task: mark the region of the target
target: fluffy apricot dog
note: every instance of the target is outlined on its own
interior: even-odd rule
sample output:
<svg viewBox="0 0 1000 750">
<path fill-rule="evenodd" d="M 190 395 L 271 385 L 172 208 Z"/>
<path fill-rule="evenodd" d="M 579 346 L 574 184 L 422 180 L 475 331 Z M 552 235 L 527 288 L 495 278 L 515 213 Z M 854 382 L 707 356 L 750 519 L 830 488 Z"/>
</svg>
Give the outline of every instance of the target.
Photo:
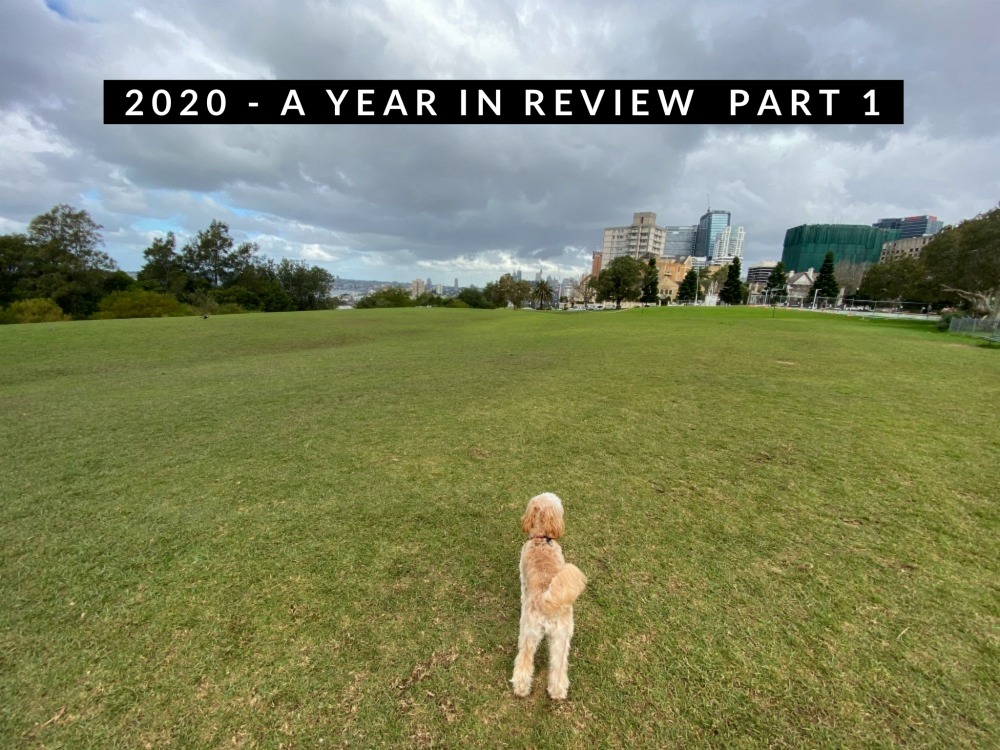
<svg viewBox="0 0 1000 750">
<path fill-rule="evenodd" d="M 547 636 L 550 661 L 548 676 L 548 695 L 555 700 L 565 700 L 568 689 L 568 655 L 574 628 L 572 605 L 585 588 L 587 579 L 576 566 L 565 562 L 560 545 L 556 542 L 564 533 L 563 509 L 561 499 L 553 493 L 542 493 L 531 500 L 521 520 L 521 528 L 531 537 L 523 545 L 520 558 L 521 612 L 518 650 L 512 680 L 514 694 L 523 698 L 530 693 L 534 669 L 534 654 L 542 638 Z"/>
</svg>

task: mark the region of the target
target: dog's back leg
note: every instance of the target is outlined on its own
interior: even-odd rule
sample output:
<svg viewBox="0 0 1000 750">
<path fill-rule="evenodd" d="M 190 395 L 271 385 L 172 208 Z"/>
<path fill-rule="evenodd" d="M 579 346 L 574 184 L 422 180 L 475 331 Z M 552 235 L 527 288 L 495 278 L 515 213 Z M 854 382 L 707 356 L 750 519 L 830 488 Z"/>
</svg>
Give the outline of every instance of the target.
<svg viewBox="0 0 1000 750">
<path fill-rule="evenodd" d="M 567 696 L 569 684 L 568 673 L 568 658 L 574 627 L 572 610 L 567 617 L 562 618 L 559 624 L 549 635 L 549 652 L 550 660 L 547 691 L 552 700 L 564 700 Z"/>
<path fill-rule="evenodd" d="M 543 634 L 541 628 L 536 625 L 530 624 L 522 617 L 519 634 L 518 653 L 516 658 L 512 680 L 514 694 L 519 697 L 525 697 L 530 694 L 534 668 L 534 659 L 535 653 Z"/>
</svg>

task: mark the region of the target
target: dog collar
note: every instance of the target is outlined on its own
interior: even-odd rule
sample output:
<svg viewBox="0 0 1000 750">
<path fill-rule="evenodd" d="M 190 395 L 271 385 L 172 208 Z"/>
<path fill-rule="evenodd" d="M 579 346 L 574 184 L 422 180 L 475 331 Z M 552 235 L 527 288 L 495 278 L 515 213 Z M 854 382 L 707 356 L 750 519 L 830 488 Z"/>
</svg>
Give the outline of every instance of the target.
<svg viewBox="0 0 1000 750">
<path fill-rule="evenodd" d="M 546 543 L 547 544 L 551 545 L 552 539 L 552 537 L 550 537 L 542 535 L 535 535 L 530 538 L 533 539 L 544 539 Z"/>
</svg>

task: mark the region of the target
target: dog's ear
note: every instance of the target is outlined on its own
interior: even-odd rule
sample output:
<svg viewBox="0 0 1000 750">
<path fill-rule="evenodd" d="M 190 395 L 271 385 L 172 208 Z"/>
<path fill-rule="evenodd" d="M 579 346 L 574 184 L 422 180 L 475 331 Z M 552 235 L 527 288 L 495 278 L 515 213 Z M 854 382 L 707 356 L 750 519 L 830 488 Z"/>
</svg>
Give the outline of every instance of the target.
<svg viewBox="0 0 1000 750">
<path fill-rule="evenodd" d="M 532 520 L 535 510 L 535 505 L 530 502 L 521 519 L 521 528 L 524 533 L 530 533 L 532 526 Z"/>
</svg>

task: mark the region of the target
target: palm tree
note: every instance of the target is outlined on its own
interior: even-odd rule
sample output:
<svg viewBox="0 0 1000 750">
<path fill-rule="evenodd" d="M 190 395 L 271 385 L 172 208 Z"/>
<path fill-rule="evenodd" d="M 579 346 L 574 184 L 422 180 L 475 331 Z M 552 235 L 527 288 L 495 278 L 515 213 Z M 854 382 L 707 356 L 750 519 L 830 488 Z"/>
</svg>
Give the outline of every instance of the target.
<svg viewBox="0 0 1000 750">
<path fill-rule="evenodd" d="M 531 299 L 538 302 L 540 310 L 543 307 L 545 302 L 549 302 L 551 305 L 552 293 L 552 289 L 546 280 L 539 280 L 536 284 L 535 288 L 532 290 Z"/>
</svg>

